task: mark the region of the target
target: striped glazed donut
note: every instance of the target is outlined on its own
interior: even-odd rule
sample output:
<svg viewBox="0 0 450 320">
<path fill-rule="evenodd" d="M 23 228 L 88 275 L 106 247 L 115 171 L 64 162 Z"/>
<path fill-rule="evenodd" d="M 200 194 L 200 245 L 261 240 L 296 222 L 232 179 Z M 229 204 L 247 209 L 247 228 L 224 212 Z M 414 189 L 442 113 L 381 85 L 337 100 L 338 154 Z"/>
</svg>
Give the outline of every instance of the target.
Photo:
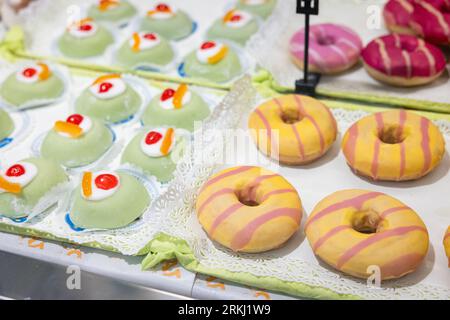
<svg viewBox="0 0 450 320">
<path fill-rule="evenodd" d="M 419 179 L 436 168 L 444 156 L 445 148 L 445 141 L 439 129 L 429 120 L 414 113 L 403 110 L 394 110 L 371 115 L 364 118 L 352 125 L 343 138 L 342 147 L 345 156 L 350 167 L 357 173 L 375 180 L 400 181 Z"/>
<path fill-rule="evenodd" d="M 353 31 L 347 27 L 328 23 L 326 24 L 319 24 L 311 26 L 310 33 L 309 64 L 311 71 L 326 74 L 334 74 L 342 72 L 349 69 L 358 62 L 362 48 L 362 42 L 359 36 Z M 304 53 L 305 31 L 301 29 L 293 35 L 290 41 L 290 51 L 292 59 L 296 65 L 303 69 L 304 59 Z"/>
<path fill-rule="evenodd" d="M 366 278 L 370 276 L 370 266 L 376 266 L 380 268 L 382 280 L 398 278 L 412 272 L 420 265 L 427 253 L 429 244 L 428 232 L 421 218 L 411 209 L 396 199 L 382 193 L 359 190 L 345 190 L 334 193 L 322 200 L 314 209 L 305 226 L 306 235 L 314 253 L 329 265 L 343 272 L 359 278 Z"/>
<path fill-rule="evenodd" d="M 421 85 L 429 83 L 435 80 L 445 71 L 446 65 L 445 57 L 440 49 L 414 36 L 406 35 L 393 34 L 378 38 L 370 42 L 362 52 L 362 56 L 366 70 L 373 78 L 381 82 L 391 85 L 405 87 Z"/>
<path fill-rule="evenodd" d="M 211 239 L 236 252 L 243 252 L 254 253 L 267 251 L 282 246 L 299 228 L 302 216 L 302 204 L 297 192 L 283 177 L 265 169 L 257 167 L 244 166 L 227 169 L 214 175 L 201 189 L 196 204 L 196 210 L 199 221 Z"/>
<path fill-rule="evenodd" d="M 414 9 L 413 4 L 414 0 L 390 0 L 385 6 L 383 12 L 384 19 L 387 27 L 391 32 L 396 33 L 405 34 L 409 34 L 413 35 L 414 33 L 410 25 L 410 23 Z"/>
<path fill-rule="evenodd" d="M 300 165 L 309 163 L 323 156 L 330 148 L 336 139 L 337 133 L 337 124 L 335 119 L 331 112 L 327 107 L 317 100 L 310 97 L 298 95 L 286 95 L 274 99 L 264 103 L 255 109 L 250 116 L 249 121 L 250 132 L 260 151 L 274 159 L 289 165 Z"/>
<path fill-rule="evenodd" d="M 414 1 L 414 11 L 411 18 L 410 24 L 415 32 L 429 42 L 439 45 L 450 45 L 450 0 L 428 0 L 424 1 Z"/>
<path fill-rule="evenodd" d="M 444 241 L 443 241 L 446 254 L 448 258 L 448 266 L 450 269 L 450 225 L 447 230 L 445 235 L 444 236 Z"/>
</svg>

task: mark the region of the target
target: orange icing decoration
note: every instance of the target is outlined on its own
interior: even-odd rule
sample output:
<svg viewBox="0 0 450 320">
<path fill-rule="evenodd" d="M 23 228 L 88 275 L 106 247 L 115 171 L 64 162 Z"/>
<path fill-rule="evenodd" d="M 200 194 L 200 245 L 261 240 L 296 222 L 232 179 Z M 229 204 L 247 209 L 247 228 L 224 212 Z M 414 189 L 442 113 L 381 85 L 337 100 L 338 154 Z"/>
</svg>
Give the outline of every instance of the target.
<svg viewBox="0 0 450 320">
<path fill-rule="evenodd" d="M 134 34 L 133 32 L 133 43 L 132 50 L 136 52 L 139 52 L 140 50 L 141 40 L 139 34 L 135 32 Z"/>
<path fill-rule="evenodd" d="M 0 188 L 6 191 L 7 192 L 17 194 L 21 192 L 21 187 L 19 184 L 13 183 L 8 182 L 7 180 L 0 176 Z"/>
<path fill-rule="evenodd" d="M 47 64 L 42 63 L 38 63 L 36 64 L 42 68 L 41 74 L 40 72 L 39 77 L 39 79 L 42 81 L 46 80 L 51 76 L 51 72 Z"/>
<path fill-rule="evenodd" d="M 208 63 L 211 64 L 215 64 L 219 62 L 225 57 L 229 50 L 227 46 L 223 46 L 223 48 L 215 55 L 209 58 L 208 59 Z"/>
<path fill-rule="evenodd" d="M 54 129 L 55 131 L 68 134 L 69 136 L 73 138 L 77 138 L 81 136 L 83 132 L 82 128 L 78 125 L 62 121 L 57 121 L 55 124 Z"/>
<path fill-rule="evenodd" d="M 82 185 L 82 190 L 83 194 L 85 197 L 89 197 L 92 196 L 92 184 L 91 186 L 92 178 L 92 173 L 90 172 L 86 172 L 83 174 Z"/>
<path fill-rule="evenodd" d="M 96 85 L 107 81 L 113 79 L 121 78 L 121 75 L 117 74 L 110 74 L 108 75 L 102 76 L 98 78 L 94 81 L 92 85 Z"/>
<path fill-rule="evenodd" d="M 160 149 L 161 153 L 165 156 L 168 155 L 173 140 L 174 130 L 173 128 L 169 128 L 165 136 Z"/>
<path fill-rule="evenodd" d="M 224 23 L 231 21 L 231 20 L 233 17 L 235 13 L 235 10 L 229 10 L 231 11 L 227 12 L 223 19 Z"/>
<path fill-rule="evenodd" d="M 106 11 L 111 7 L 117 6 L 119 4 L 118 1 L 114 0 L 100 0 L 99 6 L 98 6 L 100 11 Z"/>
<path fill-rule="evenodd" d="M 180 109 L 182 108 L 182 104 L 183 98 L 187 92 L 188 90 L 188 86 L 185 84 L 181 84 L 183 85 L 180 85 L 174 95 L 173 102 L 175 109 Z"/>
</svg>

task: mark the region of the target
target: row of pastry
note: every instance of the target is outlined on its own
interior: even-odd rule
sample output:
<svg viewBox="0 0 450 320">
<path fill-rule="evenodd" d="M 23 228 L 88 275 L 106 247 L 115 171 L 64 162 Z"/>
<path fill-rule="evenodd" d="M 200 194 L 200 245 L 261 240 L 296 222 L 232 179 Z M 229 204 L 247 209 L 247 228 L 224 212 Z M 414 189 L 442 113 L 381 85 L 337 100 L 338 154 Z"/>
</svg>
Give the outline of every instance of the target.
<svg viewBox="0 0 450 320">
<path fill-rule="evenodd" d="M 227 82 L 233 79 L 242 72 L 243 64 L 234 45 L 244 45 L 251 36 L 258 31 L 262 17 L 267 17 L 276 4 L 274 0 L 268 1 L 239 1 L 234 8 L 228 11 L 209 28 L 205 36 L 207 40 L 184 58 L 179 68 L 179 75 L 200 78 L 217 82 Z M 113 63 L 118 66 L 128 69 L 147 69 L 161 71 L 166 70 L 176 62 L 177 51 L 172 42 L 181 40 L 195 32 L 197 25 L 186 12 L 166 3 L 158 3 L 147 12 L 146 16 L 131 24 L 130 32 L 126 40 L 120 46 L 115 49 Z M 57 41 L 57 47 L 60 54 L 67 57 L 77 59 L 84 59 L 102 56 L 115 41 L 115 36 L 108 26 L 102 24 L 105 20 L 122 18 L 126 13 L 131 14 L 134 10 L 129 3 L 117 1 L 101 1 L 98 5 L 91 8 L 88 12 L 88 17 L 71 23 Z M 224 41 L 232 44 L 227 45 Z"/>
<path fill-rule="evenodd" d="M 328 23 L 311 26 L 309 63 L 312 70 L 324 74 L 334 74 L 341 73 L 350 69 L 362 59 L 365 68 L 370 76 L 379 81 L 393 86 L 408 87 L 423 85 L 433 82 L 440 77 L 446 70 L 446 57 L 440 47 L 446 47 L 450 42 L 450 6 L 447 0 L 390 0 L 385 6 L 383 11 L 386 25 L 392 34 L 379 37 L 369 42 L 364 48 L 361 40 L 357 33 L 344 26 Z M 299 67 L 303 69 L 305 34 L 303 29 L 293 35 L 290 42 L 290 52 L 293 60 Z"/>
<path fill-rule="evenodd" d="M 313 251 L 319 258 L 334 268 L 355 277 L 368 278 L 377 267 L 382 280 L 401 277 L 414 271 L 418 268 L 428 253 L 429 241 L 428 229 L 419 214 L 406 204 L 386 194 L 367 190 L 352 189 L 335 192 L 318 203 L 306 219 L 304 230 Z M 299 230 L 304 212 L 298 191 L 282 176 L 263 168 L 251 166 L 242 166 L 223 170 L 212 176 L 201 188 L 196 203 L 197 218 L 211 239 L 236 252 L 257 253 L 280 248 Z M 366 116 L 352 125 L 345 134 L 342 141 L 342 150 L 348 164 L 356 174 L 376 180 L 402 181 L 419 179 L 433 170 L 440 164 L 445 152 L 445 141 L 439 129 L 431 121 L 412 112 L 403 110 L 394 110 Z M 249 129 L 260 151 L 285 165 L 297 166 L 313 162 L 323 156 L 336 140 L 338 127 L 333 115 L 327 107 L 315 99 L 298 95 L 290 95 L 276 98 L 262 104 L 251 113 L 249 120 Z M 443 237 L 445 249 L 450 260 L 450 228 Z"/>
</svg>

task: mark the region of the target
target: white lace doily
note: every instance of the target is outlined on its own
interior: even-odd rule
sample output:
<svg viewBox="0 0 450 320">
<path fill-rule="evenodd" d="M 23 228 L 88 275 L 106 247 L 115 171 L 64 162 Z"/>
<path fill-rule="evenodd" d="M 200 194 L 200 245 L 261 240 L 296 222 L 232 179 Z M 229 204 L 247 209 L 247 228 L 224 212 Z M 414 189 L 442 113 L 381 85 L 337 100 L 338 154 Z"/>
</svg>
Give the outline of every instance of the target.
<svg viewBox="0 0 450 320">
<path fill-rule="evenodd" d="M 166 233 L 186 240 L 200 263 L 207 268 L 235 272 L 250 273 L 256 276 L 274 277 L 284 281 L 304 283 L 309 286 L 327 288 L 338 293 L 355 295 L 369 299 L 450 299 L 450 274 L 447 268 L 447 262 L 442 244 L 442 239 L 446 226 L 450 224 L 450 217 L 446 214 L 450 208 L 450 202 L 444 204 L 440 191 L 448 187 L 450 178 L 447 172 L 450 166 L 448 154 L 438 170 L 429 176 L 418 182 L 394 183 L 381 183 L 373 184 L 354 175 L 347 167 L 344 160 L 339 154 L 339 141 L 326 156 L 315 164 L 301 168 L 278 168 L 278 172 L 284 176 L 299 190 L 306 212 L 310 212 L 317 202 L 330 193 L 341 189 L 354 188 L 373 189 L 390 194 L 404 201 L 420 212 L 429 229 L 432 246 L 426 260 L 420 269 L 413 274 L 400 279 L 383 283 L 381 288 L 369 288 L 364 281 L 343 275 L 318 262 L 314 256 L 302 232 L 289 241 L 285 248 L 262 254 L 236 254 L 213 242 L 209 239 L 197 221 L 195 211 L 195 202 L 199 189 L 212 173 L 222 168 L 222 146 L 205 128 L 205 135 L 202 147 L 203 152 L 194 153 L 177 171 L 176 181 L 165 196 L 158 200 L 154 207 L 159 220 L 159 228 Z M 333 112 L 338 122 L 341 134 L 352 124 L 368 113 L 334 108 Z M 445 121 L 437 122 L 449 145 L 450 142 L 450 123 Z M 249 109 L 247 105 L 238 111 L 243 117 L 243 128 L 247 128 L 245 124 Z M 195 159 L 201 157 L 211 160 L 209 164 L 197 164 Z M 247 162 L 229 165 L 248 165 L 257 164 Z M 245 92 L 250 89 L 241 88 L 239 90 Z M 259 152 L 253 147 L 252 152 Z"/>
</svg>

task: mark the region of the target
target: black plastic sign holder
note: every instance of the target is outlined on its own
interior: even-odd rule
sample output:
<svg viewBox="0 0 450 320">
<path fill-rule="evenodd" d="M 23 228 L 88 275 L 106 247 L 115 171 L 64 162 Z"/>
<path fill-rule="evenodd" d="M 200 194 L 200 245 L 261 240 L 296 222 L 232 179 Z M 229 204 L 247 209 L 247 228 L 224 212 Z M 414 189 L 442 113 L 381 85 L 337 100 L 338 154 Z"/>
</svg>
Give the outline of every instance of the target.
<svg viewBox="0 0 450 320">
<path fill-rule="evenodd" d="M 313 73 L 309 72 L 309 45 L 310 23 L 310 15 L 319 15 L 319 0 L 297 0 L 297 14 L 305 14 L 305 27 L 304 62 L 304 78 L 296 81 L 295 86 L 295 92 L 301 94 L 312 96 L 316 96 L 316 88 L 320 80 L 321 75 L 317 73 Z"/>
</svg>

